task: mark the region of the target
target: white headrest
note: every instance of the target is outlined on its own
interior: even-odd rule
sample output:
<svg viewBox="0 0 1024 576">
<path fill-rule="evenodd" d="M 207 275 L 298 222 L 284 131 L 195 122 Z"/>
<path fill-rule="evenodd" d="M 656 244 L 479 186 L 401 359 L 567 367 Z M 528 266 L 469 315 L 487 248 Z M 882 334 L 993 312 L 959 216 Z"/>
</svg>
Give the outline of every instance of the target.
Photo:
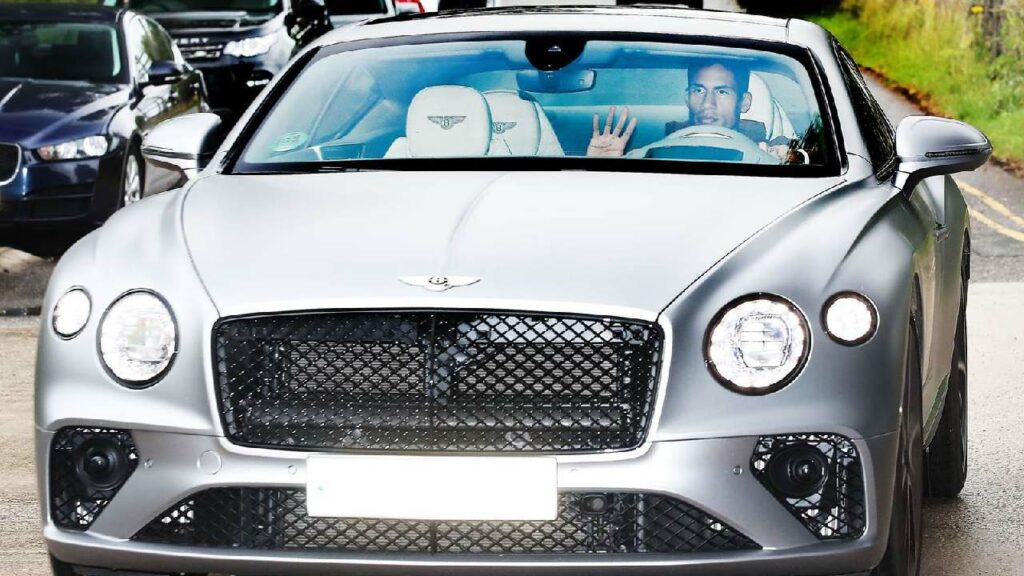
<svg viewBox="0 0 1024 576">
<path fill-rule="evenodd" d="M 770 137 L 773 132 L 775 116 L 774 102 L 769 89 L 763 79 L 755 73 L 750 74 L 748 93 L 749 92 L 751 96 L 751 104 L 750 109 L 746 112 L 741 114 L 741 119 L 752 120 L 762 123 L 765 127 L 766 135 Z"/>
<path fill-rule="evenodd" d="M 489 155 L 536 156 L 540 141 L 540 124 L 536 108 L 532 102 L 522 99 L 515 91 L 492 91 L 483 93 L 491 112 L 492 136 Z"/>
<path fill-rule="evenodd" d="M 491 141 L 491 118 L 487 102 L 479 92 L 469 87 L 450 85 L 427 87 L 415 95 L 409 107 L 406 122 L 406 136 L 410 157 L 469 157 L 486 155 Z"/>
</svg>

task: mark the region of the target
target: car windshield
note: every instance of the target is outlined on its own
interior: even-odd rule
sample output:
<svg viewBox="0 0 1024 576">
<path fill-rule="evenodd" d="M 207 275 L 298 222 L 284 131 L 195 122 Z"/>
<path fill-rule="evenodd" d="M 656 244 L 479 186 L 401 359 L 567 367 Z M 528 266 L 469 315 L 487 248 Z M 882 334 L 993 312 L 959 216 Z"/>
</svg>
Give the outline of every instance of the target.
<svg viewBox="0 0 1024 576">
<path fill-rule="evenodd" d="M 53 22 L 0 21 L 0 77 L 12 77 L 45 80 L 105 82 L 118 82 L 122 74 L 122 65 L 117 33 L 112 26 L 89 23 Z"/>
<path fill-rule="evenodd" d="M 511 40 L 457 41 L 351 49 L 320 54 L 306 66 L 263 117 L 235 167 L 235 172 L 293 171 L 359 163 L 420 158 L 571 158 L 669 161 L 702 165 L 743 164 L 778 167 L 787 173 L 831 163 L 835 157 L 808 68 L 794 57 L 759 49 L 661 42 L 549 37 Z"/>
<path fill-rule="evenodd" d="M 280 13 L 281 0 L 127 0 L 127 6 L 136 11 L 146 13 L 201 11 L 236 11 L 261 13 L 265 12 Z"/>
</svg>

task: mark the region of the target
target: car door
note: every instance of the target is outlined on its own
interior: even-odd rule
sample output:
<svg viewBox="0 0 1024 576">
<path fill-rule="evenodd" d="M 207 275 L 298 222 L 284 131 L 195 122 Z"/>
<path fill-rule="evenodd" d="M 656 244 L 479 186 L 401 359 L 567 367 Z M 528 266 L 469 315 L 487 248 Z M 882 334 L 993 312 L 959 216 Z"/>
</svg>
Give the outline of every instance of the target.
<svg viewBox="0 0 1024 576">
<path fill-rule="evenodd" d="M 924 180 L 907 194 L 907 205 L 923 232 L 923 241 L 917 253 L 915 267 L 918 272 L 921 310 L 917 328 L 920 332 L 923 379 L 923 397 L 924 417 L 928 419 L 940 391 L 941 382 L 948 373 L 953 336 L 949 333 L 948 312 L 949 289 L 944 289 L 944 264 L 947 247 L 948 225 L 945 221 L 945 193 L 942 177 Z M 880 185 L 891 185 L 898 163 L 895 142 L 895 131 L 882 109 L 872 95 L 856 64 L 848 52 L 836 43 L 836 51 L 865 141 Z"/>
</svg>

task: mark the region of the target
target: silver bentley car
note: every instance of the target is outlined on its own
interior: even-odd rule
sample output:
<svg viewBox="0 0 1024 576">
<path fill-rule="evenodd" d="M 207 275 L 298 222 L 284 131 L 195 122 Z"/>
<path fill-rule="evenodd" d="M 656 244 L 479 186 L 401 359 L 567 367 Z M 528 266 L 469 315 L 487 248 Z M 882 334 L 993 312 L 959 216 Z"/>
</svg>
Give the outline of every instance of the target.
<svg viewBox="0 0 1024 576">
<path fill-rule="evenodd" d="M 38 351 L 36 439 L 44 537 L 56 574 L 421 575 L 917 575 L 920 563 L 922 497 L 957 495 L 966 477 L 966 301 L 971 237 L 964 199 L 950 174 L 980 167 L 992 152 L 987 137 L 962 122 L 911 116 L 892 129 L 848 54 L 829 34 L 811 23 L 660 7 L 534 7 L 397 17 L 334 31 L 295 57 L 226 136 L 211 114 L 176 118 L 154 129 L 143 143 L 149 192 L 171 188 L 120 211 L 64 255 L 49 284 Z"/>
</svg>

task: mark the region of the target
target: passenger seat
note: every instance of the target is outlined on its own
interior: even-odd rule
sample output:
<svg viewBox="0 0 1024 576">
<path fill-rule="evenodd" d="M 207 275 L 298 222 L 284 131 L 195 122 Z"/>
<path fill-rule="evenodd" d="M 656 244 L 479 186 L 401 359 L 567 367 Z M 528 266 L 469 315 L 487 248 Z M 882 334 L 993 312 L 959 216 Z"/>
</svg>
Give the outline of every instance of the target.
<svg viewBox="0 0 1024 576">
<path fill-rule="evenodd" d="M 441 85 L 423 88 L 414 97 L 409 106 L 406 121 L 406 136 L 397 138 L 385 153 L 384 158 L 480 157 L 487 154 L 491 145 L 491 116 L 487 101 L 479 91 L 469 87 L 454 85 Z"/>
<path fill-rule="evenodd" d="M 564 156 L 564 151 L 546 114 L 536 101 L 523 97 L 520 93 L 510 90 L 493 90 L 483 94 L 490 108 L 492 123 L 490 150 L 488 154 L 492 156 Z"/>
</svg>

